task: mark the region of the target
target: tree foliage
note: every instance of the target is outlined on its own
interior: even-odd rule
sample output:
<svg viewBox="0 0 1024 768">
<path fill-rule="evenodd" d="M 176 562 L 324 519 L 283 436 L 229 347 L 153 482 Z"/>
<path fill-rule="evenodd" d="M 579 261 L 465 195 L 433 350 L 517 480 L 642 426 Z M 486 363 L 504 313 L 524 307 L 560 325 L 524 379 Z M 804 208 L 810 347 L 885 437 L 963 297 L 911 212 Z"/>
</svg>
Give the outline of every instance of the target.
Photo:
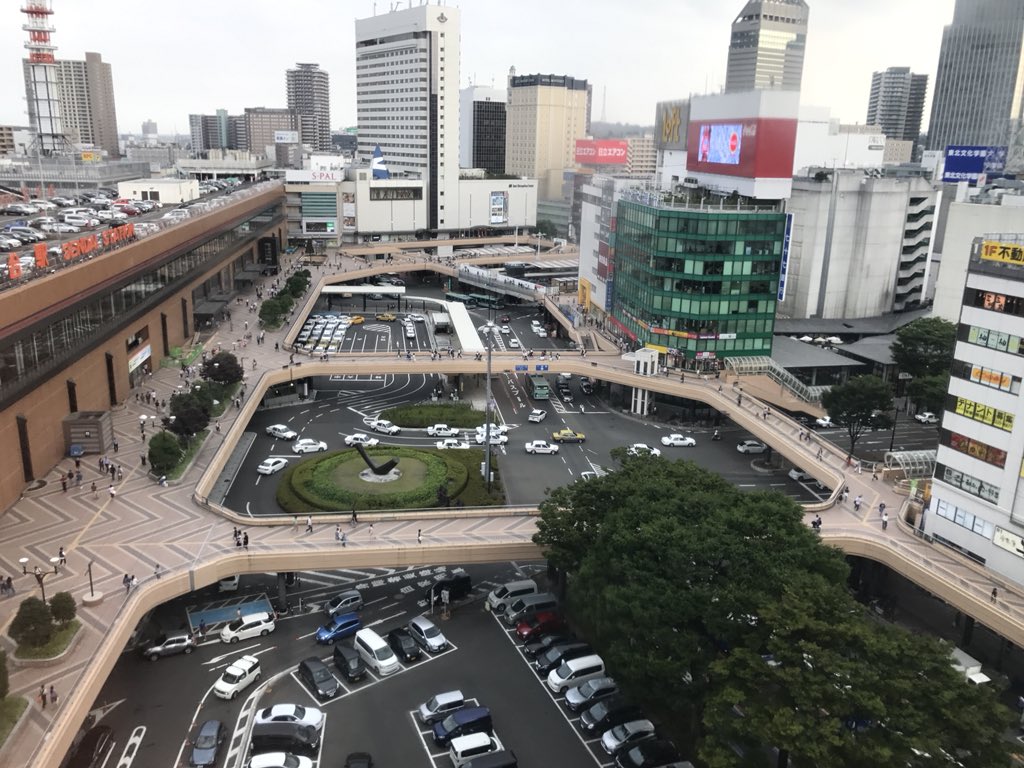
<svg viewBox="0 0 1024 768">
<path fill-rule="evenodd" d="M 206 428 L 210 421 L 211 409 L 211 402 L 209 393 L 203 393 L 201 387 L 199 392 L 185 392 L 172 395 L 170 402 L 170 411 L 173 419 L 168 418 L 164 420 L 165 427 L 187 442 L 196 434 Z"/>
<path fill-rule="evenodd" d="M 75 618 L 77 610 L 75 600 L 69 592 L 63 591 L 55 594 L 50 601 L 50 608 L 54 620 L 60 624 L 64 625 L 71 621 Z"/>
<path fill-rule="evenodd" d="M 952 362 L 956 339 L 956 325 L 938 317 L 927 317 L 918 319 L 899 329 L 891 348 L 891 353 L 901 372 L 908 373 L 915 377 L 948 374 Z"/>
<path fill-rule="evenodd" d="M 919 411 L 929 411 L 935 413 L 941 413 L 947 393 L 950 375 L 946 374 L 928 375 L 916 378 L 910 382 L 908 389 L 908 395 Z"/>
<path fill-rule="evenodd" d="M 17 613 L 10 626 L 9 633 L 18 643 L 33 646 L 41 646 L 46 644 L 52 637 L 54 630 L 53 618 L 49 607 L 41 599 L 34 597 L 27 597 L 20 605 Z"/>
<path fill-rule="evenodd" d="M 153 471 L 159 474 L 165 474 L 175 467 L 182 457 L 182 447 L 177 437 L 170 432 L 162 431 L 154 435 L 149 442 L 148 458 Z"/>
<path fill-rule="evenodd" d="M 7 666 L 7 655 L 5 651 L 0 650 L 0 703 L 9 695 L 9 674 Z"/>
<path fill-rule="evenodd" d="M 623 458 L 619 472 L 551 491 L 541 509 L 535 541 L 543 547 L 552 565 L 566 571 L 569 611 L 627 693 L 672 725 L 686 756 L 698 755 L 711 768 L 738 765 L 736 748 L 754 758 L 776 747 L 782 765 L 790 755 L 798 765 L 848 766 L 913 764 L 915 750 L 955 754 L 966 766 L 990 766 L 1004 753 L 1001 735 L 1011 716 L 990 690 L 968 685 L 952 670 L 945 646 L 875 622 L 845 591 L 847 568 L 840 552 L 824 545 L 804 524 L 802 509 L 780 493 L 746 493 L 688 462 L 643 456 Z M 952 702 L 969 699 L 971 712 Z"/>
<path fill-rule="evenodd" d="M 259 313 L 259 317 L 265 326 L 276 326 L 280 323 L 283 316 L 287 311 L 280 299 L 275 297 L 263 301 L 260 306 Z"/>
<path fill-rule="evenodd" d="M 203 364 L 201 370 L 202 378 L 224 385 L 230 385 L 242 381 L 244 372 L 236 356 L 228 352 L 221 352 L 207 359 Z"/>
<path fill-rule="evenodd" d="M 536 233 L 549 238 L 557 236 L 558 230 L 556 225 L 551 220 L 544 219 L 536 221 Z"/>
<path fill-rule="evenodd" d="M 850 442 L 850 452 L 853 453 L 856 443 L 863 434 L 874 426 L 880 426 L 885 420 L 880 421 L 875 412 L 887 413 L 893 409 L 892 392 L 888 384 L 875 375 L 865 375 L 852 378 L 843 384 L 834 386 L 822 395 L 822 404 L 834 422 L 845 426 Z"/>
</svg>

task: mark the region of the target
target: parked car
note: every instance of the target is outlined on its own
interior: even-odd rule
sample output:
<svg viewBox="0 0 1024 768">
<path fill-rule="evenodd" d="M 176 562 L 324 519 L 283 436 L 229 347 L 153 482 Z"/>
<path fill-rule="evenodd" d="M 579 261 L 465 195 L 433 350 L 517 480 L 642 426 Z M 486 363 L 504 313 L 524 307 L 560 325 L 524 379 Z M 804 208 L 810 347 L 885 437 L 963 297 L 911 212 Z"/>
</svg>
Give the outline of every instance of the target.
<svg viewBox="0 0 1024 768">
<path fill-rule="evenodd" d="M 570 688 L 566 693 L 565 703 L 571 711 L 576 712 L 588 708 L 598 701 L 618 694 L 619 688 L 612 677 L 599 677 L 588 681 L 576 687 Z"/>
<path fill-rule="evenodd" d="M 333 657 L 335 665 L 346 679 L 353 682 L 360 680 L 365 676 L 366 668 L 362 658 L 354 648 L 342 643 L 337 643 L 334 648 Z"/>
<path fill-rule="evenodd" d="M 319 709 L 296 704 L 276 704 L 257 711 L 253 723 L 282 722 L 291 722 L 305 724 L 321 730 L 324 723 L 324 713 Z"/>
<path fill-rule="evenodd" d="M 421 616 L 410 621 L 407 627 L 410 634 L 418 644 L 430 653 L 438 653 L 448 648 L 448 641 L 438 628 L 426 617 Z"/>
<path fill-rule="evenodd" d="M 560 448 L 556 445 L 543 440 L 536 440 L 525 443 L 525 449 L 528 454 L 557 454 Z"/>
<path fill-rule="evenodd" d="M 643 443 L 637 443 L 627 447 L 627 455 L 634 456 L 640 456 L 644 455 L 659 456 L 661 455 L 661 450 Z"/>
<path fill-rule="evenodd" d="M 562 662 L 573 658 L 586 656 L 594 653 L 588 643 L 576 640 L 556 645 L 536 656 L 532 664 L 536 672 L 542 677 L 546 677 L 549 672 L 557 668 Z"/>
<path fill-rule="evenodd" d="M 586 437 L 583 433 L 577 432 L 569 428 L 565 428 L 552 434 L 552 440 L 557 443 L 581 443 L 585 441 Z"/>
<path fill-rule="evenodd" d="M 695 438 L 676 433 L 673 433 L 661 438 L 661 442 L 663 446 L 684 447 L 692 447 L 696 445 L 696 441 Z"/>
<path fill-rule="evenodd" d="M 352 752 L 347 755 L 344 764 L 344 768 L 373 768 L 374 764 L 371 753 L 362 752 Z"/>
<path fill-rule="evenodd" d="M 344 638 L 355 634 L 362 626 L 361 618 L 355 613 L 343 613 L 335 616 L 322 626 L 317 629 L 315 636 L 316 642 L 322 644 L 332 644 Z"/>
<path fill-rule="evenodd" d="M 458 428 L 450 427 L 445 424 L 436 424 L 431 426 L 427 427 L 427 433 L 429 436 L 440 437 L 456 437 L 460 434 L 460 430 Z"/>
<path fill-rule="evenodd" d="M 191 654 L 196 645 L 195 641 L 190 633 L 179 633 L 175 634 L 163 634 L 143 649 L 143 656 L 155 662 L 160 658 L 181 653 Z"/>
<path fill-rule="evenodd" d="M 381 419 L 374 419 L 369 424 L 370 428 L 374 431 L 390 435 L 396 435 L 401 433 L 401 428 L 387 420 Z M 355 318 L 353 318 L 353 322 L 355 322 Z"/>
<path fill-rule="evenodd" d="M 253 755 L 247 764 L 247 768 L 313 768 L 313 762 L 309 757 L 297 755 L 290 753 L 280 751 L 276 752 L 270 752 Z"/>
<path fill-rule="evenodd" d="M 259 464 L 256 471 L 260 474 L 269 475 L 276 473 L 288 465 L 288 459 L 277 457 L 270 457 Z"/>
<path fill-rule="evenodd" d="M 523 596 L 538 593 L 539 589 L 535 581 L 531 579 L 521 579 L 501 584 L 488 594 L 485 604 L 487 610 L 500 614 L 504 613 L 511 602 Z"/>
<path fill-rule="evenodd" d="M 493 733 L 492 717 L 489 710 L 485 707 L 465 707 L 457 710 L 441 721 L 434 724 L 432 731 L 435 744 L 440 747 L 447 747 L 452 739 L 456 737 L 478 732 Z"/>
<path fill-rule="evenodd" d="M 282 424 L 277 424 L 266 427 L 266 434 L 279 439 L 288 440 L 293 440 L 297 438 L 299 434 Z"/>
<path fill-rule="evenodd" d="M 768 447 L 765 443 L 751 439 L 744 440 L 737 444 L 737 451 L 744 454 L 761 454 L 767 451 Z"/>
<path fill-rule="evenodd" d="M 379 444 L 379 439 L 370 437 L 364 433 L 354 433 L 346 437 L 344 441 L 347 446 L 362 445 L 368 447 L 372 447 Z"/>
<path fill-rule="evenodd" d="M 434 695 L 418 708 L 417 715 L 421 723 L 429 725 L 442 720 L 454 711 L 462 708 L 465 704 L 465 699 L 461 691 L 453 690 Z"/>
<path fill-rule="evenodd" d="M 914 419 L 923 424 L 938 424 L 940 420 L 938 416 L 934 413 L 925 411 L 914 415 Z"/>
<path fill-rule="evenodd" d="M 523 648 L 524 654 L 529 658 L 535 658 L 542 653 L 554 646 L 575 641 L 577 638 L 569 629 L 560 629 L 547 632 L 534 638 L 529 639 L 525 644 Z"/>
<path fill-rule="evenodd" d="M 210 719 L 202 724 L 192 744 L 192 750 L 189 765 L 199 767 L 212 766 L 216 764 L 220 747 L 225 737 L 225 730 L 222 721 Z"/>
<path fill-rule="evenodd" d="M 649 720 L 635 720 L 617 725 L 602 734 L 601 741 L 601 746 L 608 755 L 615 755 L 625 749 L 635 746 L 638 742 L 652 739 L 656 736 L 654 724 Z"/>
<path fill-rule="evenodd" d="M 588 736 L 600 734 L 621 723 L 644 718 L 640 708 L 630 703 L 621 696 L 615 696 L 600 701 L 583 711 L 580 720 L 580 727 Z"/>
<path fill-rule="evenodd" d="M 321 699 L 331 699 L 338 695 L 341 689 L 338 681 L 333 675 L 323 661 L 316 657 L 309 657 L 300 662 L 297 668 L 298 677 L 305 683 L 315 696 Z"/>
<path fill-rule="evenodd" d="M 632 747 L 625 749 L 618 754 L 615 765 L 619 768 L 676 768 L 677 764 L 681 768 L 685 765 L 678 751 L 672 742 L 664 739 L 650 739 L 644 740 Z"/>
<path fill-rule="evenodd" d="M 399 659 L 406 662 L 418 660 L 421 655 L 420 647 L 406 628 L 397 628 L 390 631 L 386 636 L 386 640 L 396 655 Z"/>
<path fill-rule="evenodd" d="M 304 438 L 296 441 L 292 447 L 292 451 L 297 454 L 302 454 L 327 451 L 327 444 L 322 441 L 318 441 L 308 438 Z"/>
<path fill-rule="evenodd" d="M 550 632 L 563 630 L 565 625 L 561 615 L 556 611 L 544 611 L 520 622 L 516 626 L 515 632 L 518 639 L 524 643 L 528 643 L 535 638 Z"/>
</svg>

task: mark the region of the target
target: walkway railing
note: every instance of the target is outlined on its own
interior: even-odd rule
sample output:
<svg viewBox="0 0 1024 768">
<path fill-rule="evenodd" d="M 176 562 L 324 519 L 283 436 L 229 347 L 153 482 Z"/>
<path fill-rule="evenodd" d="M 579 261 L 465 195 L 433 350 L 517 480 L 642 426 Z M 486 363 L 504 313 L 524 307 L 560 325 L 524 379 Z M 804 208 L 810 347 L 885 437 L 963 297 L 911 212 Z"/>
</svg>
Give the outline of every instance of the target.
<svg viewBox="0 0 1024 768">
<path fill-rule="evenodd" d="M 802 401 L 815 404 L 820 403 L 822 395 L 829 390 L 830 386 L 811 386 L 807 385 L 776 363 L 772 358 L 765 356 L 756 356 L 745 358 L 726 358 L 726 364 L 737 376 L 750 375 L 767 375 L 775 382 L 785 387 Z"/>
</svg>

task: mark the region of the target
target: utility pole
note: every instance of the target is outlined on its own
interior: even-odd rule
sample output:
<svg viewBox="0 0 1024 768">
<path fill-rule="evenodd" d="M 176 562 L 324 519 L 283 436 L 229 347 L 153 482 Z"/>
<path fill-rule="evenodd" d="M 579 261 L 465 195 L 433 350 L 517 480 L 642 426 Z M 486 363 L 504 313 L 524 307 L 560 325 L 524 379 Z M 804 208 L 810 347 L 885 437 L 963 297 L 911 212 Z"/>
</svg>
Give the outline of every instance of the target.
<svg viewBox="0 0 1024 768">
<path fill-rule="evenodd" d="M 485 428 L 484 433 L 485 455 L 484 468 L 486 487 L 489 494 L 491 490 L 491 418 L 492 393 L 491 388 L 491 373 L 493 342 L 493 334 L 488 332 L 487 351 L 486 379 Z"/>
</svg>

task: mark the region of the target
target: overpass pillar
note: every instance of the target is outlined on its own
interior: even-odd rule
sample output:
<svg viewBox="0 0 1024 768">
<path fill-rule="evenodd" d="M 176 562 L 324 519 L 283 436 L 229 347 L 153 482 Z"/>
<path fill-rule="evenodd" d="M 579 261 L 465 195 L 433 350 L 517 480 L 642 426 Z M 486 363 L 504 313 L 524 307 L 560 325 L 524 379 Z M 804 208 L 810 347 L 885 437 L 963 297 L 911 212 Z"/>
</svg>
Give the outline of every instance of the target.
<svg viewBox="0 0 1024 768">
<path fill-rule="evenodd" d="M 634 361 L 634 373 L 641 376 L 652 377 L 658 373 L 658 354 L 656 350 L 648 349 L 641 349 L 633 353 Z M 647 417 L 650 413 L 653 399 L 650 391 L 635 387 L 632 389 L 631 404 L 631 413 Z"/>
</svg>

